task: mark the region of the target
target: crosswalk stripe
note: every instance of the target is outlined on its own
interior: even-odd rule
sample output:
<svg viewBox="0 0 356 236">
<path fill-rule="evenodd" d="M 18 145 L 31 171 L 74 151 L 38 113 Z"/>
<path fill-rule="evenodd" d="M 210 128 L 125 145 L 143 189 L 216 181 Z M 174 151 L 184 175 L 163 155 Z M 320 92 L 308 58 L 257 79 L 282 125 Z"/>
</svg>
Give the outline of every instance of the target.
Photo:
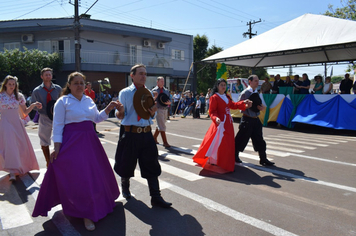
<svg viewBox="0 0 356 236">
<path fill-rule="evenodd" d="M 324 143 L 333 144 L 337 144 L 341 142 L 344 143 L 348 141 L 334 140 L 324 140 L 320 138 L 316 138 L 310 137 L 309 138 L 305 137 L 292 135 L 284 134 L 278 134 L 277 137 L 285 138 L 289 138 L 304 141 L 302 142 L 315 143 L 321 143 L 326 144 Z"/>
<path fill-rule="evenodd" d="M 255 227 L 262 230 L 270 233 L 274 235 L 289 235 L 291 236 L 296 235 L 290 232 L 278 227 L 263 221 L 239 212 L 224 205 L 204 197 L 174 185 L 166 183 L 170 185 L 169 189 L 177 194 L 190 199 L 204 206 L 208 209 L 213 209 L 211 210 L 217 211 L 234 219 Z M 159 182 L 165 182 L 164 180 Z"/>
<path fill-rule="evenodd" d="M 239 212 L 226 206 L 214 201 L 194 193 L 184 189 L 165 181 L 160 180 L 160 186 L 161 190 L 167 189 L 176 193 L 182 196 L 190 199 L 202 205 L 208 209 L 214 210 L 233 218 L 234 219 L 255 227 L 270 233 L 274 235 L 280 235 L 297 236 L 290 232 L 273 225 L 252 217 Z M 137 181 L 146 186 L 147 186 L 147 182 L 142 178 L 133 178 Z M 140 171 L 136 169 L 135 172 L 135 176 L 140 176 Z"/>
<path fill-rule="evenodd" d="M 203 141 L 203 139 L 199 138 L 192 137 L 181 135 L 176 134 L 167 132 L 165 133 L 173 136 L 175 136 L 184 138 L 188 138 L 194 140 Z"/>
<path fill-rule="evenodd" d="M 23 202 L 18 194 L 17 190 L 11 182 L 4 182 L 0 187 L 0 192 L 4 194 L 0 203 L 0 213 L 1 225 L 4 230 L 18 227 L 26 225 L 33 223 L 33 220 L 26 206 Z"/>
<path fill-rule="evenodd" d="M 243 163 L 243 165 L 254 169 L 258 169 L 258 170 L 275 174 L 289 177 L 294 179 L 298 179 L 310 182 L 311 183 L 327 186 L 344 190 L 356 193 L 356 188 L 343 185 L 336 184 L 311 178 L 303 176 L 297 175 L 290 173 L 273 169 L 271 168 L 267 168 L 260 166 L 255 165 L 250 163 Z"/>
<path fill-rule="evenodd" d="M 321 138 L 319 134 L 312 134 L 304 133 L 302 134 L 296 134 L 299 136 L 306 137 L 310 137 L 320 139 L 333 141 L 335 140 L 339 140 L 343 142 L 348 141 L 356 141 L 356 137 L 346 136 L 339 136 L 335 135 L 329 136 L 323 135 Z M 288 133 L 288 135 L 296 135 L 293 133 Z"/>
<path fill-rule="evenodd" d="M 291 144 L 286 141 L 283 141 L 283 143 L 279 142 L 270 141 L 270 140 L 265 138 L 266 140 L 267 145 L 269 148 L 271 144 L 274 145 L 278 145 L 288 148 L 292 146 L 293 147 L 297 146 L 295 144 Z M 307 146 L 303 144 L 303 145 L 298 146 L 299 149 L 303 149 L 314 150 L 317 148 L 315 147 L 313 147 Z M 295 150 L 297 149 L 289 149 L 290 151 Z"/>
<path fill-rule="evenodd" d="M 52 219 L 52 221 L 56 226 L 59 231 L 65 236 L 80 236 L 81 234 L 75 230 L 75 229 L 64 215 L 62 211 L 61 212 L 62 208 L 60 204 L 50 209 L 52 210 L 48 212 L 48 217 Z M 21 177 L 21 179 L 28 191 L 30 191 L 32 196 L 36 201 L 38 196 L 40 186 L 42 183 L 46 169 L 42 169 L 37 173 L 39 173 L 39 177 L 35 181 L 27 174 Z M 36 173 L 36 171 L 31 171 L 30 174 Z"/>
<path fill-rule="evenodd" d="M 278 141 L 283 142 L 283 144 L 286 143 L 297 143 L 299 147 L 300 146 L 305 147 L 304 143 L 302 144 L 300 140 L 296 140 L 286 139 L 285 138 L 283 139 L 276 138 L 272 137 L 274 138 L 267 136 L 269 137 L 264 137 L 265 141 L 266 139 L 268 144 L 269 143 L 268 140 Z M 326 144 L 322 144 L 314 143 L 311 145 L 319 147 L 325 147 L 330 146 Z M 282 146 L 282 143 L 280 143 L 281 144 Z M 291 144 L 294 145 L 296 144 Z"/>
<path fill-rule="evenodd" d="M 305 152 L 305 151 L 300 149 L 296 149 L 285 147 L 281 144 L 277 145 L 279 146 L 271 145 L 268 143 L 267 144 L 267 151 L 270 150 L 277 150 L 290 152 L 301 153 Z M 252 143 L 249 144 L 252 146 Z"/>
<path fill-rule="evenodd" d="M 170 165 L 160 162 L 160 163 L 162 170 L 172 175 L 174 175 L 181 178 L 185 179 L 189 181 L 194 181 L 199 180 L 204 178 L 205 177 L 186 171 L 179 168 L 174 167 Z"/>
<path fill-rule="evenodd" d="M 196 165 L 191 158 L 188 158 L 172 154 L 171 154 L 167 152 L 161 151 L 159 149 L 159 155 L 166 158 L 174 160 L 187 165 L 194 166 Z"/>
<path fill-rule="evenodd" d="M 267 149 L 266 152 L 267 154 L 272 155 L 283 157 L 287 157 L 289 154 L 286 152 L 275 151 L 273 150 Z M 253 152 L 255 152 L 253 147 L 249 145 L 247 146 L 246 146 L 245 150 Z"/>
<path fill-rule="evenodd" d="M 356 166 L 356 164 L 352 163 L 350 163 L 338 161 L 326 159 L 315 157 L 304 155 L 292 153 L 287 153 L 291 156 L 295 156 L 303 158 L 315 160 L 320 161 L 332 163 L 337 164 L 352 166 Z"/>
</svg>

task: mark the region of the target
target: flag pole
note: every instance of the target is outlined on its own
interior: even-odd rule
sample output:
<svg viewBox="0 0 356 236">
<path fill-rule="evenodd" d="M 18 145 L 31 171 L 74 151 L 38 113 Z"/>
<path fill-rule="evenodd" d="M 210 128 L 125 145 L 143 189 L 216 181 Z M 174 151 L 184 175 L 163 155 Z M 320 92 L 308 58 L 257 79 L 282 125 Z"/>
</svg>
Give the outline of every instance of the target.
<svg viewBox="0 0 356 236">
<path fill-rule="evenodd" d="M 178 102 L 178 106 L 177 106 L 175 111 L 174 112 L 173 116 L 174 118 L 176 114 L 179 107 L 180 102 L 182 98 L 182 96 L 184 92 L 189 78 L 194 62 L 192 62 L 189 70 L 188 75 L 185 82 L 183 89 L 182 94 L 180 97 L 179 101 Z"/>
</svg>

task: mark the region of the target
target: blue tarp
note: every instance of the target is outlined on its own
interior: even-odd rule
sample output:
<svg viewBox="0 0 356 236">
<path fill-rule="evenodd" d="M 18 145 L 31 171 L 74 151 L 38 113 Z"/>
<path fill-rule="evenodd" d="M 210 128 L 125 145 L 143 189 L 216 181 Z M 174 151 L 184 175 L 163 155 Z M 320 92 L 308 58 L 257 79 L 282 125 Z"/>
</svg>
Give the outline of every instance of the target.
<svg viewBox="0 0 356 236">
<path fill-rule="evenodd" d="M 296 114 L 292 121 L 293 122 L 297 122 L 315 125 L 325 127 L 336 129 L 356 130 L 356 99 L 349 103 L 343 99 L 340 95 L 338 95 L 325 102 L 320 102 L 315 99 L 314 95 L 307 95 L 297 108 Z M 279 114 L 286 112 L 289 112 L 293 106 L 289 100 L 290 104 L 286 103 L 284 112 L 281 110 Z M 286 114 L 284 119 L 279 117 L 282 125 L 285 125 L 285 121 L 289 115 Z M 278 124 L 280 122 L 277 120 Z"/>
</svg>

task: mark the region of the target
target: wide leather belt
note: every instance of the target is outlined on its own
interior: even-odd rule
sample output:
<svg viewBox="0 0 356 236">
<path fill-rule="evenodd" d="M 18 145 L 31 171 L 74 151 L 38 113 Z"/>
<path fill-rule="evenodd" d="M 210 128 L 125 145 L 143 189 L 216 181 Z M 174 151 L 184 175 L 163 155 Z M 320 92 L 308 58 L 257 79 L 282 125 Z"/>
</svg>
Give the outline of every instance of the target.
<svg viewBox="0 0 356 236">
<path fill-rule="evenodd" d="M 151 126 L 139 127 L 141 126 L 124 126 L 125 130 L 125 132 L 138 133 L 146 133 L 151 132 Z"/>
<path fill-rule="evenodd" d="M 243 114 L 244 117 L 253 118 L 258 118 L 258 116 L 250 116 L 246 114 Z"/>
</svg>

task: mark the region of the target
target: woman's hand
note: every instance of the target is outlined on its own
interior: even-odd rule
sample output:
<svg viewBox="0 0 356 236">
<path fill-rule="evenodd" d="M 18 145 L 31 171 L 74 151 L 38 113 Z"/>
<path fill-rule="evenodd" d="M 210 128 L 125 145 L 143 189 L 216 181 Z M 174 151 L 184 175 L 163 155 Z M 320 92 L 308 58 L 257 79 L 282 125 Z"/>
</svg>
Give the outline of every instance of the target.
<svg viewBox="0 0 356 236">
<path fill-rule="evenodd" d="M 36 102 L 34 103 L 33 103 L 30 105 L 34 107 L 31 109 L 31 110 L 35 107 L 39 109 L 42 109 L 42 104 L 40 102 Z"/>
<path fill-rule="evenodd" d="M 50 158 L 50 163 L 53 163 L 54 160 L 56 160 L 61 146 L 61 143 L 54 143 L 54 151 L 51 153 Z"/>
<path fill-rule="evenodd" d="M 221 122 L 220 118 L 216 117 L 216 120 L 215 121 L 218 126 Z"/>
<path fill-rule="evenodd" d="M 252 108 L 252 104 L 253 102 L 251 100 L 247 99 L 245 101 L 244 99 L 245 106 L 246 104 L 246 109 L 250 108 L 251 106 Z"/>
</svg>

